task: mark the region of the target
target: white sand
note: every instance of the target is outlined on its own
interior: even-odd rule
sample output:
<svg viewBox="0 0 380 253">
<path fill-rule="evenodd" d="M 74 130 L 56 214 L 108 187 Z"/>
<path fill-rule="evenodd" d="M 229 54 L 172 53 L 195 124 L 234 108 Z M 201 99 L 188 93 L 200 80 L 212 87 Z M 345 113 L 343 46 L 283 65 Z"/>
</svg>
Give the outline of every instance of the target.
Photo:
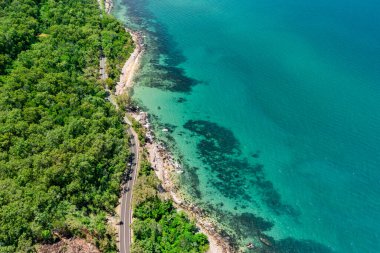
<svg viewBox="0 0 380 253">
<path fill-rule="evenodd" d="M 133 41 L 134 41 L 136 46 L 133 52 L 125 63 L 122 69 L 122 74 L 120 75 L 120 79 L 116 86 L 115 96 L 116 94 L 116 96 L 124 93 L 127 89 L 132 87 L 133 85 L 132 81 L 133 81 L 134 76 L 138 69 L 141 56 L 143 52 L 143 45 L 142 47 L 140 40 L 141 42 L 140 34 L 130 31 L 126 30 L 132 35 Z"/>
</svg>

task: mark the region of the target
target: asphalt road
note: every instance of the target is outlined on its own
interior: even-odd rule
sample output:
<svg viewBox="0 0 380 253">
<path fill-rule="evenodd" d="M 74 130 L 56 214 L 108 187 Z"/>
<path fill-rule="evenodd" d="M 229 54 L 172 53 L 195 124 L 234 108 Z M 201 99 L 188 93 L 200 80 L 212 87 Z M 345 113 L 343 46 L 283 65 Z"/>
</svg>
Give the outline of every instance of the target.
<svg viewBox="0 0 380 253">
<path fill-rule="evenodd" d="M 139 142 L 136 134 L 130 126 L 127 131 L 129 135 L 134 137 L 131 140 L 131 152 L 133 156 L 133 160 L 130 165 L 130 172 L 127 183 L 122 186 L 121 210 L 120 217 L 121 224 L 119 227 L 119 249 L 121 253 L 130 253 L 131 239 L 131 234 L 132 212 L 132 195 L 134 183 L 136 179 L 137 171 L 139 164 L 139 152 L 138 154 L 139 146 Z"/>
<path fill-rule="evenodd" d="M 126 183 L 122 184 L 121 210 L 120 216 L 119 235 L 119 253 L 130 253 L 131 243 L 131 234 L 132 212 L 132 195 L 134 183 L 136 179 L 137 171 L 139 164 L 139 141 L 137 135 L 131 126 L 127 130 L 128 135 L 132 137 L 131 140 L 131 152 L 133 159 L 127 166 L 126 171 L 129 172 Z M 104 80 L 108 78 L 106 71 L 106 58 L 101 56 L 99 70 L 101 80 Z M 114 100 L 110 96 L 106 99 L 109 100 L 113 105 L 117 107 L 117 105 Z M 131 124 L 126 116 L 124 120 L 125 120 L 128 125 L 132 125 Z M 107 86 L 105 89 L 109 91 Z"/>
</svg>

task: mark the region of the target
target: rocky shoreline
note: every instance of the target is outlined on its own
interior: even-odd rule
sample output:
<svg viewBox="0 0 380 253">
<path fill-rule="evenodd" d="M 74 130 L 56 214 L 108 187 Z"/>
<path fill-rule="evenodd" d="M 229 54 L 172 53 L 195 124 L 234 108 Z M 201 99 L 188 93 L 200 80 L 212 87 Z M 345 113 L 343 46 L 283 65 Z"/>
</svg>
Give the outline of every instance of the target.
<svg viewBox="0 0 380 253">
<path fill-rule="evenodd" d="M 161 181 L 163 189 L 170 194 L 172 199 L 175 204 L 176 208 L 181 209 L 187 213 L 196 223 L 197 227 L 199 227 L 201 232 L 207 235 L 210 243 L 210 248 L 209 253 L 229 253 L 235 251 L 230 245 L 227 239 L 222 237 L 218 232 L 217 226 L 210 218 L 206 216 L 201 208 L 191 203 L 188 198 L 179 192 L 179 189 L 176 183 L 178 174 L 183 172 L 181 167 L 169 150 L 162 144 L 156 141 L 154 137 L 154 133 L 149 122 L 149 118 L 147 112 L 135 112 L 129 114 L 145 128 L 146 132 L 146 139 L 148 140 L 144 147 L 147 151 L 149 160 L 157 176 Z"/>
</svg>

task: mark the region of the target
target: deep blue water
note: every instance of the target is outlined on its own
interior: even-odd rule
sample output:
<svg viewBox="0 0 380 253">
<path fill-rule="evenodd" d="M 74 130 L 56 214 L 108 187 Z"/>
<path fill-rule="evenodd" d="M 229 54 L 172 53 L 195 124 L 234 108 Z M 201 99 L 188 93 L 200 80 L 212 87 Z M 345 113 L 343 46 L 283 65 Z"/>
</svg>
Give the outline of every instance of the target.
<svg viewBox="0 0 380 253">
<path fill-rule="evenodd" d="M 273 252 L 380 252 L 380 28 L 380 3 L 368 0 L 359 1 L 251 0 L 129 0 L 125 2 L 116 2 L 114 14 L 133 28 L 142 30 L 146 33 L 147 51 L 137 81 L 134 98 L 141 102 L 156 120 L 155 124 L 172 129 L 169 135 L 161 134 L 162 138 L 169 139 L 183 159 L 185 170 L 181 179 L 183 188 L 221 224 L 227 235 L 240 244 L 252 241 L 260 245 L 258 237 L 265 234 L 273 240 Z"/>
</svg>

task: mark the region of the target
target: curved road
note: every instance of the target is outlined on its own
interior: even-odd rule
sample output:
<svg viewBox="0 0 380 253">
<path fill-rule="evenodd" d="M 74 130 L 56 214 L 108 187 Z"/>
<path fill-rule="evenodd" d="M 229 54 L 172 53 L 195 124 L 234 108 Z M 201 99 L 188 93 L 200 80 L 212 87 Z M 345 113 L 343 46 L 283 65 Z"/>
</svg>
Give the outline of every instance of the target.
<svg viewBox="0 0 380 253">
<path fill-rule="evenodd" d="M 119 249 L 121 253 L 130 253 L 131 237 L 131 228 L 130 228 L 132 221 L 132 198 L 133 186 L 136 179 L 139 163 L 139 143 L 137 135 L 130 126 L 127 131 L 129 135 L 133 137 L 131 140 L 131 152 L 133 159 L 130 164 L 130 171 L 127 183 L 122 186 L 121 210 L 120 217 L 121 224 L 119 227 L 119 236 L 120 240 L 119 245 Z"/>
<path fill-rule="evenodd" d="M 119 252 L 124 253 L 130 253 L 131 239 L 132 208 L 132 195 L 134 183 L 136 179 L 138 167 L 139 167 L 139 142 L 138 137 L 136 133 L 133 129 L 126 115 L 124 120 L 129 126 L 127 130 L 128 135 L 132 137 L 131 140 L 131 148 L 132 160 L 128 165 L 126 169 L 127 173 L 127 182 L 122 185 L 121 210 L 120 214 L 119 237 Z M 106 58 L 101 56 L 99 67 L 100 78 L 104 80 L 108 78 L 106 71 Z M 111 102 L 116 108 L 118 108 L 117 104 L 112 97 L 110 90 L 106 86 L 106 90 L 109 94 L 107 100 Z"/>
</svg>

